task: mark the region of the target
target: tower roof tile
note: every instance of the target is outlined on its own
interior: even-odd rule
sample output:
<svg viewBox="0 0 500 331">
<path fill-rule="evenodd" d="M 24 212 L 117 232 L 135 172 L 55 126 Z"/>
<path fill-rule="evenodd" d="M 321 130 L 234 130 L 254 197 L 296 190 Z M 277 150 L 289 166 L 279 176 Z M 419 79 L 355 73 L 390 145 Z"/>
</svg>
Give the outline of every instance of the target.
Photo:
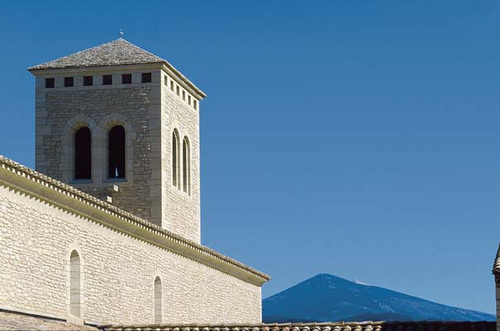
<svg viewBox="0 0 500 331">
<path fill-rule="evenodd" d="M 59 69 L 85 67 L 106 66 L 155 63 L 163 63 L 167 61 L 121 38 L 72 54 L 41 64 L 28 68 L 28 70 Z"/>
<path fill-rule="evenodd" d="M 183 82 L 197 93 L 202 98 L 206 97 L 205 93 L 199 89 L 189 80 L 184 76 L 166 60 L 151 53 L 137 46 L 122 38 L 121 38 L 72 54 L 28 68 L 29 71 L 34 73 L 38 71 L 45 70 L 98 67 L 107 66 L 136 65 L 139 64 L 163 64 L 170 70 Z"/>
</svg>

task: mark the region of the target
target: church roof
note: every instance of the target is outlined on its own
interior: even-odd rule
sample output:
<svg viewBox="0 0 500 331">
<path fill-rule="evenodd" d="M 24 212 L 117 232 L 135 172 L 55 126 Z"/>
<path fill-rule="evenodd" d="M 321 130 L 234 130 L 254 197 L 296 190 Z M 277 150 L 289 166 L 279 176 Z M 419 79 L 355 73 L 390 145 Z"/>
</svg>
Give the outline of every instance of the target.
<svg viewBox="0 0 500 331">
<path fill-rule="evenodd" d="M 442 321 L 402 322 L 375 322 L 367 321 L 365 322 L 335 322 L 313 323 L 298 323 L 240 324 L 225 324 L 199 325 L 195 324 L 177 325 L 162 324 L 148 325 L 116 325 L 98 326 L 102 331 L 134 331 L 153 330 L 176 331 L 418 331 L 495 331 L 496 327 L 496 322 L 452 322 Z"/>
<path fill-rule="evenodd" d="M 69 55 L 41 64 L 29 68 L 28 70 L 54 69 L 75 68 L 85 67 L 108 66 L 139 64 L 163 63 L 167 61 L 129 42 L 122 38 L 120 38 L 110 42 Z"/>
<path fill-rule="evenodd" d="M 166 60 L 151 53 L 137 46 L 122 38 L 121 38 L 72 54 L 28 68 L 29 72 L 36 72 L 40 70 L 68 69 L 75 68 L 85 68 L 109 66 L 134 65 L 141 64 L 157 64 L 164 65 L 176 75 L 179 79 L 185 83 L 203 98 L 207 96 L 176 69 Z"/>
<path fill-rule="evenodd" d="M 493 267 L 493 273 L 496 274 L 500 274 L 500 245 L 499 245 L 496 256 Z"/>
</svg>

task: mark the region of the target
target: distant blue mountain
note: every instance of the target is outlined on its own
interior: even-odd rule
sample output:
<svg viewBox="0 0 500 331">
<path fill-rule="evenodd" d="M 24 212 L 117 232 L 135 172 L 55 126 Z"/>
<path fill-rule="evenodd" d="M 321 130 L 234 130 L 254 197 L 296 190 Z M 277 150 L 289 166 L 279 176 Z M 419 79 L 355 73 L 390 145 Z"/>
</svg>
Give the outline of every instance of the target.
<svg viewBox="0 0 500 331">
<path fill-rule="evenodd" d="M 338 321 L 457 321 L 495 321 L 495 315 L 447 306 L 383 288 L 356 283 L 328 274 L 320 274 L 277 294 L 263 300 L 263 322 L 315 322 Z"/>
</svg>

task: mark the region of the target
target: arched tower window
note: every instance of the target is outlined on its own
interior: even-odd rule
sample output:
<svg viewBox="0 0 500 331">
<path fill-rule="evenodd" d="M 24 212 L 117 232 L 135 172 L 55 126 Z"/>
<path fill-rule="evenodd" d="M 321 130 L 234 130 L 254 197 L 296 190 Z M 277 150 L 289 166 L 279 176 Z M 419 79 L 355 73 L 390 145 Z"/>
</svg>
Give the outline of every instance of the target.
<svg viewBox="0 0 500 331">
<path fill-rule="evenodd" d="M 109 131 L 108 138 L 108 178 L 125 178 L 125 129 L 121 126 L 115 126 Z"/>
<path fill-rule="evenodd" d="M 154 324 L 158 324 L 162 322 L 162 285 L 160 277 L 159 276 L 155 278 L 154 285 Z"/>
<path fill-rule="evenodd" d="M 191 194 L 191 179 L 190 158 L 190 148 L 189 139 L 185 136 L 183 140 L 183 168 L 182 166 L 183 172 L 183 191 L 189 194 Z"/>
<path fill-rule="evenodd" d="M 79 254 L 76 250 L 72 250 L 70 257 L 70 314 L 78 318 L 81 318 L 82 288 L 81 290 L 81 266 Z"/>
<path fill-rule="evenodd" d="M 87 127 L 82 127 L 75 132 L 74 139 L 74 179 L 91 179 L 91 130 Z"/>
<path fill-rule="evenodd" d="M 180 189 L 180 176 L 179 172 L 180 159 L 179 154 L 180 156 L 180 145 L 179 134 L 178 132 L 175 128 L 172 134 L 172 182 L 174 186 Z"/>
</svg>

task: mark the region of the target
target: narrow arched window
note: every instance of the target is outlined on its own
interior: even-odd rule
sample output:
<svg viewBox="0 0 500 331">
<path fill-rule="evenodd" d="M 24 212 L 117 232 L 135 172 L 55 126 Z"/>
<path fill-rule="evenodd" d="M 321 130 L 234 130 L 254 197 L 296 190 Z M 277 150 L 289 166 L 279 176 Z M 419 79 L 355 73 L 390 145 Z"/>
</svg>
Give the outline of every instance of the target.
<svg viewBox="0 0 500 331">
<path fill-rule="evenodd" d="M 175 129 L 172 134 L 172 182 L 175 187 L 180 188 L 180 178 L 179 171 L 180 159 L 179 155 L 180 151 L 179 134 L 177 130 Z"/>
<path fill-rule="evenodd" d="M 183 191 L 189 194 L 191 194 L 191 182 L 190 155 L 190 146 L 189 141 L 187 137 L 184 137 L 183 142 L 183 165 L 182 170 L 183 168 Z"/>
<path fill-rule="evenodd" d="M 154 324 L 158 324 L 162 322 L 162 285 L 160 277 L 156 277 L 154 283 Z"/>
<path fill-rule="evenodd" d="M 91 130 L 87 127 L 82 127 L 75 132 L 74 139 L 74 179 L 91 179 Z"/>
<path fill-rule="evenodd" d="M 70 257 L 70 314 L 81 319 L 82 288 L 81 290 L 81 266 L 79 254 L 76 250 L 72 250 Z"/>
<path fill-rule="evenodd" d="M 109 131 L 108 140 L 108 178 L 125 178 L 125 129 L 121 126 L 115 126 Z"/>
</svg>

